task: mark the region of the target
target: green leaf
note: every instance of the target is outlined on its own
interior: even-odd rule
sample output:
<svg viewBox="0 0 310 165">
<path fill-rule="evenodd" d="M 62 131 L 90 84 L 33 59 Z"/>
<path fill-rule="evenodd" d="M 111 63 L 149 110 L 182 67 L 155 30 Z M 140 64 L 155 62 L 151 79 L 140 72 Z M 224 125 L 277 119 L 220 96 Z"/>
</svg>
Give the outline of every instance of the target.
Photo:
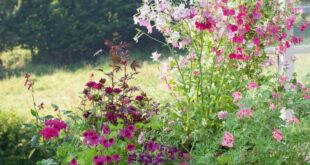
<svg viewBox="0 0 310 165">
<path fill-rule="evenodd" d="M 37 149 L 32 149 L 29 154 L 28 157 L 28 159 L 30 159 L 36 150 Z"/>
<path fill-rule="evenodd" d="M 36 110 L 32 109 L 31 110 L 32 117 L 33 116 L 37 118 L 38 116 L 38 114 Z"/>
</svg>

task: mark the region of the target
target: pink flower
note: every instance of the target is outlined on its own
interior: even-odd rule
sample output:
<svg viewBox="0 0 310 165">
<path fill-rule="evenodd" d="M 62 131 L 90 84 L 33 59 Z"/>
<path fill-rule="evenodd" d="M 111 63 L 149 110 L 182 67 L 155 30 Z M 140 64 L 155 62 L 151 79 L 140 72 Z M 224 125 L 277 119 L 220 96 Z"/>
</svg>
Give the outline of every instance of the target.
<svg viewBox="0 0 310 165">
<path fill-rule="evenodd" d="M 115 162 L 115 163 L 119 161 L 120 160 L 120 156 L 118 154 L 114 154 L 112 157 L 113 162 Z"/>
<path fill-rule="evenodd" d="M 60 131 L 62 129 L 66 129 L 67 126 L 65 122 L 57 119 L 49 119 L 51 120 L 46 120 L 45 122 L 45 126 L 48 127 L 52 127 L 57 129 L 57 131 Z"/>
<path fill-rule="evenodd" d="M 110 134 L 110 129 L 108 125 L 104 124 L 103 124 L 101 128 L 102 134 Z"/>
<path fill-rule="evenodd" d="M 135 97 L 135 100 L 140 101 L 141 101 L 145 98 L 143 97 L 145 96 L 139 95 Z"/>
<path fill-rule="evenodd" d="M 292 16 L 288 17 L 285 23 L 286 23 L 286 27 L 288 31 L 289 30 L 293 27 L 296 17 L 294 15 L 290 15 Z"/>
<path fill-rule="evenodd" d="M 277 107 L 274 103 L 270 102 L 269 104 L 269 108 L 272 110 L 275 110 Z"/>
<path fill-rule="evenodd" d="M 310 100 L 310 95 L 306 95 L 305 94 L 304 99 Z"/>
<path fill-rule="evenodd" d="M 300 121 L 296 116 L 292 116 L 291 118 L 287 120 L 289 123 L 300 124 Z"/>
<path fill-rule="evenodd" d="M 281 95 L 280 93 L 272 93 L 272 98 L 275 99 L 280 99 Z"/>
<path fill-rule="evenodd" d="M 119 88 L 114 88 L 113 91 L 114 93 L 118 94 L 122 92 L 123 91 Z"/>
<path fill-rule="evenodd" d="M 233 92 L 232 96 L 234 99 L 234 101 L 238 101 L 242 99 L 242 94 L 239 92 Z"/>
<path fill-rule="evenodd" d="M 58 132 L 59 132 L 56 128 L 52 127 L 45 127 L 44 129 L 40 131 L 40 134 L 45 138 L 43 139 L 48 140 L 53 137 L 58 137 Z"/>
<path fill-rule="evenodd" d="M 113 88 L 109 87 L 107 87 L 106 86 L 105 91 L 107 94 L 111 94 L 113 92 Z"/>
<path fill-rule="evenodd" d="M 283 138 L 282 134 L 276 127 L 273 132 L 273 138 L 277 140 L 278 142 L 282 142 L 281 141 Z"/>
<path fill-rule="evenodd" d="M 279 82 L 282 86 L 286 83 L 288 79 L 287 76 L 283 75 L 281 76 L 280 77 L 278 81 L 279 81 Z"/>
<path fill-rule="evenodd" d="M 98 143 L 99 136 L 98 135 L 96 132 L 97 131 L 92 130 L 88 130 L 88 131 L 83 132 L 83 138 L 84 136 L 83 144 L 92 146 L 96 146 Z"/>
<path fill-rule="evenodd" d="M 198 76 L 200 72 L 198 71 L 200 70 L 196 69 L 193 71 L 193 75 L 196 76 Z"/>
<path fill-rule="evenodd" d="M 233 32 L 237 31 L 238 30 L 238 26 L 232 24 L 228 24 L 230 25 L 227 25 L 227 30 Z"/>
<path fill-rule="evenodd" d="M 211 32 L 213 27 L 215 27 L 215 20 L 214 22 L 211 18 L 207 18 L 205 22 L 200 22 L 196 21 L 195 24 L 196 28 L 202 31 L 205 30 L 209 30 L 207 31 Z"/>
<path fill-rule="evenodd" d="M 226 131 L 223 137 L 222 142 L 222 146 L 226 147 L 231 148 L 233 147 L 234 139 L 234 137 L 230 132 Z"/>
<path fill-rule="evenodd" d="M 113 138 L 107 139 L 102 138 L 104 137 L 100 137 L 99 141 L 101 145 L 103 145 L 105 148 L 109 148 L 115 144 L 115 142 Z"/>
<path fill-rule="evenodd" d="M 135 149 L 135 145 L 133 144 L 129 144 L 126 146 L 126 150 L 130 152 L 130 151 L 134 151 Z"/>
<path fill-rule="evenodd" d="M 248 85 L 248 89 L 253 90 L 251 89 L 256 89 L 258 86 L 259 85 L 255 82 L 250 82 Z"/>
<path fill-rule="evenodd" d="M 221 111 L 217 113 L 218 118 L 221 120 L 227 119 L 225 118 L 228 116 L 228 112 L 226 111 Z"/>
<path fill-rule="evenodd" d="M 76 159 L 72 159 L 70 162 L 70 165 L 78 165 Z"/>
<path fill-rule="evenodd" d="M 258 48 L 260 45 L 260 39 L 256 37 L 255 36 L 252 40 L 252 41 Z"/>
<path fill-rule="evenodd" d="M 305 22 L 301 25 L 300 30 L 301 32 L 302 30 L 302 32 L 306 30 L 309 26 L 310 25 L 306 22 Z"/>
<path fill-rule="evenodd" d="M 137 20 L 138 24 L 141 26 L 143 26 L 147 28 L 148 32 L 148 33 L 152 33 L 152 26 L 150 20 L 145 20 L 140 18 L 140 19 Z"/>
<path fill-rule="evenodd" d="M 262 18 L 262 16 L 261 12 L 257 10 L 253 10 L 252 13 L 254 19 L 258 20 Z"/>
<path fill-rule="evenodd" d="M 244 110 L 239 110 L 237 113 L 237 114 L 239 118 L 243 118 L 247 117 L 250 118 L 248 117 L 253 117 L 253 111 L 249 109 L 242 109 Z"/>
<path fill-rule="evenodd" d="M 158 61 L 158 60 L 161 56 L 161 54 L 156 51 L 152 53 L 152 57 L 150 57 L 154 60 L 152 61 Z"/>
<path fill-rule="evenodd" d="M 244 42 L 244 37 L 242 35 L 238 36 L 236 34 L 233 38 L 233 42 L 241 44 L 245 43 Z"/>
<path fill-rule="evenodd" d="M 97 83 L 93 81 L 90 81 L 86 83 L 85 86 L 86 86 L 90 88 L 94 87 Z"/>
</svg>

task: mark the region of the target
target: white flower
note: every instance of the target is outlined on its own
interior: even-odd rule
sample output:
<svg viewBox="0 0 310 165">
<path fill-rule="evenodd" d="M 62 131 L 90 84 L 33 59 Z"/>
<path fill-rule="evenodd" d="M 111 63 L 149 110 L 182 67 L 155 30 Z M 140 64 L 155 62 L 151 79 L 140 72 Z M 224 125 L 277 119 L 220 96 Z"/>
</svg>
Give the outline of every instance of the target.
<svg viewBox="0 0 310 165">
<path fill-rule="evenodd" d="M 281 115 L 280 116 L 281 119 L 286 121 L 290 119 L 295 116 L 294 113 L 295 112 L 291 109 L 286 109 L 284 106 L 280 111 Z"/>
<path fill-rule="evenodd" d="M 150 57 L 154 60 L 152 61 L 158 61 L 158 60 L 161 56 L 161 54 L 156 51 L 152 53 L 152 57 Z"/>
</svg>

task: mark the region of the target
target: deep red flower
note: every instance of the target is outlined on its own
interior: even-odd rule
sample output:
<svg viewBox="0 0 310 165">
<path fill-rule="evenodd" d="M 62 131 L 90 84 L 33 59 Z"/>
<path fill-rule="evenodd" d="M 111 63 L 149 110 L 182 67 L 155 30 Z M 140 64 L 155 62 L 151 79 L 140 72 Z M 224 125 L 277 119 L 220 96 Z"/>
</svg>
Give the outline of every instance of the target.
<svg viewBox="0 0 310 165">
<path fill-rule="evenodd" d="M 141 101 L 145 98 L 143 97 L 145 96 L 139 95 L 135 97 L 135 100 L 140 101 Z"/>
<path fill-rule="evenodd" d="M 133 144 L 129 144 L 126 146 L 126 150 L 130 152 L 135 150 L 135 145 Z"/>
<path fill-rule="evenodd" d="M 118 94 L 122 92 L 123 91 L 119 88 L 114 88 L 113 92 L 114 90 L 114 93 Z"/>
<path fill-rule="evenodd" d="M 113 92 L 113 88 L 109 87 L 107 87 L 106 86 L 105 91 L 107 94 L 111 94 Z"/>
</svg>

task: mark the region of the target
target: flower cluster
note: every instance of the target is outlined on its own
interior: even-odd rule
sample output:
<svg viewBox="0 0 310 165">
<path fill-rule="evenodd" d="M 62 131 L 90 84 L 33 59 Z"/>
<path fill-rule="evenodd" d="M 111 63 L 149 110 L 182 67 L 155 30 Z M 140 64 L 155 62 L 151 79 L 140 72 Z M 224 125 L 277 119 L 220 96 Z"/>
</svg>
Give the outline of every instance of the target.
<svg viewBox="0 0 310 165">
<path fill-rule="evenodd" d="M 67 126 L 65 122 L 57 119 L 52 119 L 50 120 L 46 120 L 45 123 L 45 127 L 40 132 L 40 134 L 45 138 L 43 139 L 48 140 L 53 137 L 58 137 L 59 133 L 61 130 L 65 130 Z"/>
</svg>

